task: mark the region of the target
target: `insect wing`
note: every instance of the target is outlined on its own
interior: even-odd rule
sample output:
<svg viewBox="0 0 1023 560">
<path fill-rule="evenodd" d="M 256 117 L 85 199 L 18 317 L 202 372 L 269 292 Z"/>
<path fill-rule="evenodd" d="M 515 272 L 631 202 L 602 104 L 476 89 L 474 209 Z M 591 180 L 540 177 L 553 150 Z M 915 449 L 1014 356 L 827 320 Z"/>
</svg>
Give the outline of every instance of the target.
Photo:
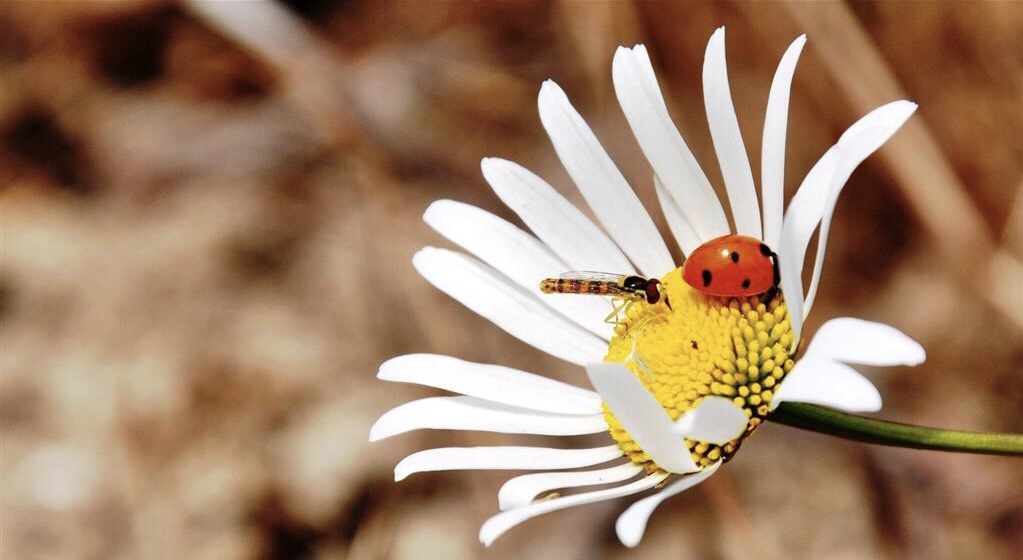
<svg viewBox="0 0 1023 560">
<path fill-rule="evenodd" d="M 560 279 L 585 281 L 594 282 L 600 282 L 612 284 L 617 284 L 627 276 L 622 274 L 587 271 L 569 271 L 559 275 Z"/>
</svg>

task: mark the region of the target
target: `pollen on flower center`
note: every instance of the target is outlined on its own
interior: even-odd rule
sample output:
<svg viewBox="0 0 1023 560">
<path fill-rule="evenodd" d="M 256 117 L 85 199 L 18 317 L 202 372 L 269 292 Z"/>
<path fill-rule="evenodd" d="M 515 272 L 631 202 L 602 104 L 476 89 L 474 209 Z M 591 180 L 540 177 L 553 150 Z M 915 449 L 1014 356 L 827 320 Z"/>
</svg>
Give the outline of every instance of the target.
<svg viewBox="0 0 1023 560">
<path fill-rule="evenodd" d="M 749 417 L 746 431 L 741 437 L 724 445 L 684 439 L 697 465 L 705 467 L 720 459 L 729 460 L 745 438 L 752 434 L 769 412 L 768 405 L 781 382 L 794 365 L 790 351 L 793 335 L 786 306 L 778 289 L 759 296 L 733 298 L 709 296 L 693 290 L 682 278 L 681 269 L 675 269 L 660 279 L 671 308 L 661 302 L 651 305 L 641 301 L 632 304 L 616 326 L 605 360 L 622 363 L 640 379 L 673 420 L 698 405 L 705 396 L 714 395 L 731 398 Z M 604 413 L 612 436 L 626 455 L 635 463 L 642 465 L 651 473 L 659 468 L 637 444 L 605 405 Z"/>
</svg>

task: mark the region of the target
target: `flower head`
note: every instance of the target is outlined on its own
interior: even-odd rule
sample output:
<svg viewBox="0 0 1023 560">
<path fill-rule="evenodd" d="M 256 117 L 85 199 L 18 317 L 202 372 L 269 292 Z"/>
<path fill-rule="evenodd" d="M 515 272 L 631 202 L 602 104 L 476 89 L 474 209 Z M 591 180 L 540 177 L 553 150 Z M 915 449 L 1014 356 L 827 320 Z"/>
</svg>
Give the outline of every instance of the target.
<svg viewBox="0 0 1023 560">
<path fill-rule="evenodd" d="M 850 411 L 874 411 L 882 405 L 875 386 L 847 364 L 916 365 L 924 360 L 923 348 L 892 327 L 850 318 L 833 319 L 822 326 L 808 345 L 801 345 L 802 325 L 815 300 L 834 205 L 852 170 L 897 131 L 917 106 L 902 100 L 881 107 L 854 123 L 812 168 L 783 214 L 784 151 L 790 84 L 805 38 L 800 36 L 784 54 L 771 87 L 763 135 L 760 199 L 731 101 L 725 65 L 723 28 L 716 31 L 708 44 L 703 75 L 706 110 L 730 205 L 734 231 L 707 177 L 670 118 L 644 46 L 618 49 L 613 62 L 614 87 L 626 118 L 654 172 L 655 189 L 668 224 L 684 255 L 713 239 L 733 232 L 760 240 L 776 254 L 780 286 L 762 294 L 725 297 L 706 294 L 689 286 L 638 198 L 563 91 L 553 81 L 544 82 L 539 95 L 539 115 L 557 153 L 603 230 L 535 174 L 509 161 L 484 159 L 482 172 L 499 197 L 524 221 L 532 234 L 478 208 L 442 199 L 425 212 L 426 223 L 476 257 L 428 246 L 414 256 L 414 266 L 429 282 L 519 339 L 567 362 L 585 367 L 596 392 L 498 365 L 470 363 L 447 356 L 420 354 L 396 357 L 380 366 L 380 379 L 422 384 L 460 394 L 410 402 L 382 415 L 370 433 L 372 441 L 423 428 L 478 430 L 522 434 L 575 435 L 605 432 L 611 436 L 606 446 L 589 449 L 507 447 L 430 449 L 409 456 L 394 468 L 397 481 L 417 472 L 456 469 L 505 469 L 550 471 L 511 478 L 498 493 L 500 512 L 482 525 L 480 539 L 486 545 L 517 524 L 548 511 L 659 489 L 626 509 L 615 524 L 620 540 L 631 547 L 639 542 L 650 514 L 664 500 L 701 482 L 715 472 L 783 401 L 811 402 Z M 600 270 L 659 279 L 662 298 L 627 303 L 606 322 L 608 302 L 592 295 L 539 293 L 540 280 L 573 270 Z M 815 229 L 820 233 L 810 284 L 805 293 L 801 279 L 806 251 Z M 608 484 L 613 487 L 534 501 L 546 492 Z"/>
</svg>

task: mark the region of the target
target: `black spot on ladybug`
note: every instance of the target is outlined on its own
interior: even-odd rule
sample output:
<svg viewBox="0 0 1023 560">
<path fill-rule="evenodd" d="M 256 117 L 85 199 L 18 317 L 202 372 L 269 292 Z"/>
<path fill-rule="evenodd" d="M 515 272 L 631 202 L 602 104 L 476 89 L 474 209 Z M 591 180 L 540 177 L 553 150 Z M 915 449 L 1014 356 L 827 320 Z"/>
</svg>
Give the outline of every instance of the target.
<svg viewBox="0 0 1023 560">
<path fill-rule="evenodd" d="M 738 252 L 733 251 L 730 255 L 731 261 L 734 263 L 738 263 L 739 261 L 740 256 Z"/>
<path fill-rule="evenodd" d="M 699 350 L 699 346 L 697 342 L 696 341 L 691 339 L 691 348 L 695 350 Z"/>
<path fill-rule="evenodd" d="M 763 256 L 768 257 L 772 255 L 773 253 L 769 247 L 765 244 L 761 243 L 759 247 L 760 251 Z"/>
<path fill-rule="evenodd" d="M 712 279 L 712 273 L 708 270 L 704 269 L 701 274 L 702 279 L 704 287 L 709 287 L 711 283 Z"/>
<path fill-rule="evenodd" d="M 749 288 L 750 284 L 751 284 L 751 280 L 747 278 L 748 279 L 744 279 L 742 283 L 742 286 L 744 289 Z"/>
</svg>

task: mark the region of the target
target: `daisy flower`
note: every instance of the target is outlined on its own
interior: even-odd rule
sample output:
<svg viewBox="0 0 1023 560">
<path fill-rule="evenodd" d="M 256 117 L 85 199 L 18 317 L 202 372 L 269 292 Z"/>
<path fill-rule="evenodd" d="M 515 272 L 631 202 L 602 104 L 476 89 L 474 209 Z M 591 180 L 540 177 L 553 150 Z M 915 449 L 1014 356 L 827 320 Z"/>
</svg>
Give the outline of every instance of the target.
<svg viewBox="0 0 1023 560">
<path fill-rule="evenodd" d="M 595 224 L 542 179 L 513 162 L 492 158 L 482 160 L 482 173 L 502 201 L 521 218 L 531 234 L 481 209 L 450 200 L 433 202 L 423 219 L 439 233 L 475 256 L 428 246 L 414 256 L 414 268 L 433 285 L 524 342 L 585 370 L 595 391 L 498 365 L 471 363 L 449 356 L 418 354 L 398 356 L 381 365 L 379 379 L 424 385 L 460 394 L 412 401 L 383 414 L 370 431 L 372 442 L 416 429 L 449 429 L 566 436 L 607 432 L 608 445 L 587 449 L 502 446 L 428 449 L 405 458 L 395 468 L 396 481 L 418 472 L 461 469 L 544 470 L 509 479 L 498 492 L 499 512 L 484 523 L 478 536 L 485 545 L 525 520 L 555 510 L 657 490 L 630 505 L 615 522 L 618 536 L 628 547 L 639 543 L 650 515 L 661 502 L 709 478 L 783 401 L 814 403 L 852 412 L 877 411 L 882 403 L 876 387 L 847 364 L 916 365 L 925 359 L 921 346 L 890 326 L 849 318 L 835 318 L 822 325 L 811 342 L 801 345 L 802 325 L 815 300 L 834 204 L 852 171 L 902 126 L 917 106 L 905 100 L 885 104 L 853 124 L 810 170 L 783 215 L 784 153 L 790 85 L 806 37 L 797 38 L 782 57 L 769 94 L 763 136 L 760 201 L 731 99 L 726 69 L 723 27 L 709 40 L 702 74 L 706 112 L 729 201 L 734 230 L 711 184 L 670 118 L 645 47 L 619 48 L 613 59 L 613 85 L 628 122 L 653 170 L 655 190 L 668 225 L 682 252 L 688 255 L 709 241 L 733 232 L 762 242 L 775 253 L 781 287 L 759 295 L 719 297 L 692 288 L 629 184 L 560 87 L 550 80 L 541 85 L 539 115 L 559 157 L 600 224 Z M 660 298 L 628 303 L 609 324 L 607 299 L 584 294 L 541 294 L 539 282 L 567 271 L 604 271 L 659 279 Z M 807 249 L 815 230 L 819 237 L 807 290 L 801 278 Z"/>
</svg>

